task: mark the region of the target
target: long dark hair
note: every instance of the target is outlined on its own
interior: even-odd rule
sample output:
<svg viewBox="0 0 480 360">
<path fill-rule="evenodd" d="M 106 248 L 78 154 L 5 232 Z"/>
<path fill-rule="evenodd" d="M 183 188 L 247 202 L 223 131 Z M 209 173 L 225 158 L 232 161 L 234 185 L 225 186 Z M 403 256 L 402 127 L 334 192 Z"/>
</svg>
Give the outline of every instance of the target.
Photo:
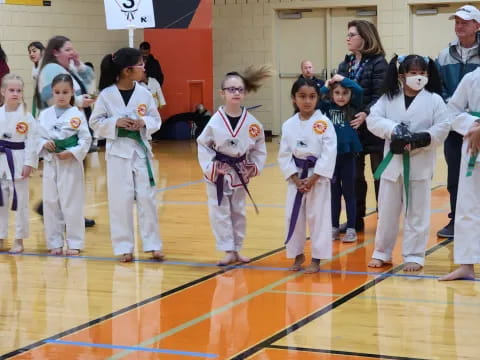
<svg viewBox="0 0 480 360">
<path fill-rule="evenodd" d="M 0 60 L 4 60 L 2 61 L 7 62 L 7 58 L 6 54 L 2 48 L 0 44 Z"/>
<path fill-rule="evenodd" d="M 72 105 L 72 107 L 75 103 L 75 98 L 74 85 L 73 80 L 71 75 L 67 74 L 59 74 L 53 78 L 51 86 L 53 90 L 53 88 L 56 84 L 61 82 L 65 82 L 69 84 L 71 88 L 73 93 L 71 98 L 70 101 L 70 105 Z"/>
<path fill-rule="evenodd" d="M 318 97 L 320 97 L 320 93 L 318 87 L 315 82 L 314 80 L 301 77 L 296 80 L 292 86 L 291 91 L 291 98 L 294 99 L 296 95 L 296 94 L 300 89 L 301 87 L 305 86 L 314 88 L 316 92 Z M 299 109 L 295 103 L 293 101 L 293 105 L 295 113 L 299 113 Z"/>
<path fill-rule="evenodd" d="M 421 69 L 423 71 L 427 71 L 428 77 L 428 82 L 424 89 L 439 95 L 442 95 L 442 85 L 440 76 L 437 67 L 432 59 L 428 57 L 424 57 L 414 54 L 399 58 L 399 57 L 396 53 L 390 62 L 385 76 L 383 93 L 387 95 L 389 99 L 391 99 L 400 93 L 400 87 L 399 74 L 406 74 L 413 68 Z M 401 62 L 400 63 L 397 69 L 397 62 Z"/>
<path fill-rule="evenodd" d="M 99 83 L 99 89 L 100 91 L 116 83 L 119 76 L 122 70 L 129 67 L 134 66 L 137 64 L 141 57 L 141 54 L 139 50 L 134 48 L 121 48 L 113 54 L 109 54 L 104 57 L 101 63 L 101 73 Z"/>
<path fill-rule="evenodd" d="M 55 63 L 59 64 L 54 54 L 54 50 L 59 51 L 65 44 L 65 43 L 70 41 L 70 39 L 64 36 L 57 35 L 59 36 L 55 36 L 50 39 L 44 52 L 42 63 L 40 68 L 40 72 L 47 64 L 51 63 Z"/>
</svg>

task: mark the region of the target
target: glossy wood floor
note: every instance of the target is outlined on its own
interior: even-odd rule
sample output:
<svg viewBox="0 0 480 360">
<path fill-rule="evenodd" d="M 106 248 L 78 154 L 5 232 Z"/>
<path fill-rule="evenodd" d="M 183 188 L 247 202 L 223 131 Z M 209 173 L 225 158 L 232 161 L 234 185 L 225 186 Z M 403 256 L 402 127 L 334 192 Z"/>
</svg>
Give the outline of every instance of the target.
<svg viewBox="0 0 480 360">
<path fill-rule="evenodd" d="M 248 230 L 244 254 L 255 258 L 250 265 L 220 269 L 213 264 L 222 254 L 216 251 L 208 220 L 205 187 L 196 158 L 195 142 L 159 142 L 155 146 L 160 225 L 168 261 L 160 264 L 150 261 L 146 255 L 138 252 L 135 263 L 121 264 L 113 257 L 109 238 L 104 153 L 89 154 L 86 173 L 87 192 L 86 213 L 97 221 L 95 228 L 87 229 L 86 248 L 81 257 L 55 257 L 46 255 L 42 219 L 31 211 L 31 237 L 26 242 L 26 252 L 21 255 L 0 254 L 0 359 L 210 359 L 300 360 L 350 359 L 479 359 L 480 317 L 480 283 L 476 281 L 438 282 L 437 277 L 452 269 L 452 243 L 435 238 L 434 233 L 447 222 L 448 195 L 444 185 L 446 172 L 441 150 L 432 195 L 432 228 L 426 267 L 417 275 L 405 275 L 401 270 L 401 256 L 397 246 L 392 267 L 376 271 L 365 266 L 373 250 L 376 214 L 366 217 L 366 231 L 355 244 L 334 243 L 334 259 L 323 264 L 321 272 L 314 275 L 289 272 L 283 244 L 285 183 L 276 164 L 277 138 L 268 144 L 269 155 L 266 170 L 251 185 L 252 194 L 260 207 L 260 216 L 248 206 Z M 41 193 L 41 178 L 37 172 L 31 183 L 32 209 Z M 374 208 L 373 196 L 370 190 L 368 206 Z"/>
</svg>

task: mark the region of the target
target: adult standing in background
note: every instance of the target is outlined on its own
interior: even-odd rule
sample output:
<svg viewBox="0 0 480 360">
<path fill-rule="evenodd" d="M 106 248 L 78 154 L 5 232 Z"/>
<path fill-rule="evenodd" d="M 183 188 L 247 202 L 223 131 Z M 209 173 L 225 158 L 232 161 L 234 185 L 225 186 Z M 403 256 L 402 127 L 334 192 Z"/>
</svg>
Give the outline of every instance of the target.
<svg viewBox="0 0 480 360">
<path fill-rule="evenodd" d="M 74 90 L 75 104 L 80 110 L 84 109 L 87 120 L 91 113 L 90 107 L 96 100 L 90 97 L 87 90 L 90 86 L 94 78 L 94 74 L 92 69 L 81 62 L 78 52 L 74 48 L 70 40 L 64 36 L 56 36 L 50 39 L 46 48 L 37 81 L 36 95 L 38 98 L 37 105 L 39 110 L 43 110 L 49 106 L 53 105 L 52 80 L 59 74 L 68 74 L 72 76 L 74 85 Z M 96 225 L 94 220 L 85 218 L 85 226 L 90 227 Z M 43 207 L 40 205 L 36 211 L 43 215 Z"/>
<path fill-rule="evenodd" d="M 0 44 L 0 84 L 4 75 L 8 74 L 10 71 L 10 70 L 7 64 L 7 57 Z"/>
<path fill-rule="evenodd" d="M 308 60 L 303 60 L 301 63 L 301 70 L 302 74 L 298 77 L 300 78 L 309 79 L 314 81 L 317 87 L 320 94 L 321 94 L 320 90 L 324 85 L 325 82 L 314 75 L 314 67 L 312 61 Z M 319 109 L 321 104 L 321 100 L 319 97 L 319 101 L 317 103 L 316 108 Z"/>
<path fill-rule="evenodd" d="M 448 102 L 465 74 L 474 70 L 480 66 L 480 39 L 477 32 L 480 28 L 480 12 L 476 7 L 469 5 L 465 5 L 458 9 L 449 19 L 455 19 L 455 31 L 457 39 L 450 43 L 448 47 L 441 51 L 436 61 L 438 65 L 443 84 L 443 94 L 444 100 Z M 450 220 L 448 224 L 437 232 L 437 236 L 447 238 L 454 238 L 454 224 L 458 185 L 460 172 L 461 152 L 463 140 L 463 136 L 455 131 L 451 130 L 444 144 L 444 153 L 448 168 L 447 181 L 447 187 L 450 197 L 450 212 L 448 216 Z M 470 109 L 470 111 L 480 111 L 480 109 Z"/>
<path fill-rule="evenodd" d="M 32 78 L 35 82 L 35 85 L 38 77 L 39 72 L 45 48 L 42 43 L 38 41 L 35 41 L 30 43 L 27 47 L 29 57 L 33 64 L 32 69 Z M 37 102 L 36 97 L 34 92 L 32 108 L 32 115 L 36 118 L 37 110 Z"/>
<path fill-rule="evenodd" d="M 145 64 L 145 71 L 148 77 L 152 77 L 156 79 L 163 87 L 164 77 L 159 61 L 150 53 L 151 49 L 150 43 L 146 42 L 142 42 L 139 47 L 143 60 Z"/>
<path fill-rule="evenodd" d="M 338 68 L 338 73 L 358 83 L 364 89 L 363 102 L 361 109 L 350 123 L 357 130 L 364 151 L 358 155 L 356 166 L 356 185 L 355 189 L 357 202 L 356 211 L 356 230 L 361 232 L 364 228 L 364 218 L 366 214 L 366 207 L 367 185 L 365 178 L 365 156 L 369 153 L 372 172 L 373 174 L 383 158 L 384 141 L 374 135 L 367 129 L 365 121 L 372 107 L 382 94 L 383 84 L 388 65 L 385 59 L 385 52 L 375 25 L 365 20 L 353 20 L 348 23 L 348 33 L 346 38 L 347 46 L 350 52 Z M 378 200 L 379 181 L 375 180 L 375 195 Z M 341 232 L 346 231 L 346 224 L 341 224 Z"/>
</svg>

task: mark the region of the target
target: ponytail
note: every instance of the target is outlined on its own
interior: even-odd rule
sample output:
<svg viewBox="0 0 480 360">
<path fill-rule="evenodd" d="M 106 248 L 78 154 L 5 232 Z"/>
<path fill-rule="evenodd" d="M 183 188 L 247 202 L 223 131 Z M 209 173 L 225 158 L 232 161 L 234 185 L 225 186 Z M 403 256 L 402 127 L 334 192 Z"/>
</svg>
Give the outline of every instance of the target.
<svg viewBox="0 0 480 360">
<path fill-rule="evenodd" d="M 433 93 L 436 93 L 441 96 L 443 91 L 441 77 L 438 70 L 437 66 L 434 60 L 430 58 L 429 57 L 428 68 L 428 82 L 425 88 L 429 91 Z"/>
<path fill-rule="evenodd" d="M 398 77 L 398 71 L 397 66 L 398 56 L 396 53 L 391 60 L 388 66 L 387 71 L 385 75 L 383 89 L 383 94 L 386 94 L 389 99 L 391 99 L 400 93 L 400 85 Z"/>
<path fill-rule="evenodd" d="M 255 92 L 263 85 L 263 81 L 273 75 L 273 71 L 270 65 L 265 65 L 257 66 L 251 65 L 245 69 L 243 73 L 233 72 L 228 72 L 222 82 L 221 87 L 222 89 L 226 80 L 231 77 L 239 77 L 243 81 L 245 88 L 246 92 Z"/>
</svg>

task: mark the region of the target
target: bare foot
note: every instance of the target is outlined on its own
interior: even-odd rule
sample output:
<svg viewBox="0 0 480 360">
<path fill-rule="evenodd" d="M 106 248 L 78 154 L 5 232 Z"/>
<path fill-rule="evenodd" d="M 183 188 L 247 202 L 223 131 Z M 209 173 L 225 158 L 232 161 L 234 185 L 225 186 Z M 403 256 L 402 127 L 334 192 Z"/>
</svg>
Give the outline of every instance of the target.
<svg viewBox="0 0 480 360">
<path fill-rule="evenodd" d="M 372 258 L 368 264 L 368 267 L 375 268 L 380 268 L 386 266 L 390 264 L 388 261 L 384 261 L 380 259 L 378 259 Z"/>
<path fill-rule="evenodd" d="M 420 270 L 424 267 L 423 266 L 417 263 L 413 262 L 406 262 L 403 268 L 404 273 L 405 272 L 415 272 Z"/>
<path fill-rule="evenodd" d="M 465 280 L 474 280 L 475 278 L 474 268 L 473 264 L 462 264 L 461 266 L 452 272 L 439 278 L 440 281 Z"/>
<path fill-rule="evenodd" d="M 227 251 L 225 257 L 220 260 L 217 263 L 218 266 L 224 266 L 228 265 L 237 261 L 237 259 L 234 251 Z"/>
<path fill-rule="evenodd" d="M 300 271 L 302 268 L 302 264 L 304 263 L 305 259 L 304 253 L 299 255 L 297 255 L 293 264 L 289 269 L 291 271 Z"/>
<path fill-rule="evenodd" d="M 76 256 L 80 255 L 80 250 L 78 249 L 68 249 L 65 251 L 65 255 L 70 256 Z"/>
<path fill-rule="evenodd" d="M 57 248 L 55 248 L 50 250 L 50 255 L 63 255 L 63 248 L 61 247 Z"/>
<path fill-rule="evenodd" d="M 242 263 L 248 263 L 252 260 L 250 258 L 242 255 L 239 252 L 235 252 L 235 254 L 236 260 Z"/>
<path fill-rule="evenodd" d="M 9 252 L 14 253 L 22 253 L 24 250 L 23 239 L 15 239 L 12 247 L 9 251 Z"/>
<path fill-rule="evenodd" d="M 305 268 L 305 273 L 307 274 L 311 274 L 316 273 L 320 271 L 320 262 L 314 261 L 312 261 L 309 266 Z"/>
<path fill-rule="evenodd" d="M 132 262 L 133 260 L 133 255 L 130 253 L 125 253 L 127 254 L 123 254 L 120 258 L 120 262 Z"/>
<path fill-rule="evenodd" d="M 162 261 L 166 258 L 165 257 L 162 253 L 161 251 L 151 251 L 152 257 L 153 260 Z"/>
</svg>

